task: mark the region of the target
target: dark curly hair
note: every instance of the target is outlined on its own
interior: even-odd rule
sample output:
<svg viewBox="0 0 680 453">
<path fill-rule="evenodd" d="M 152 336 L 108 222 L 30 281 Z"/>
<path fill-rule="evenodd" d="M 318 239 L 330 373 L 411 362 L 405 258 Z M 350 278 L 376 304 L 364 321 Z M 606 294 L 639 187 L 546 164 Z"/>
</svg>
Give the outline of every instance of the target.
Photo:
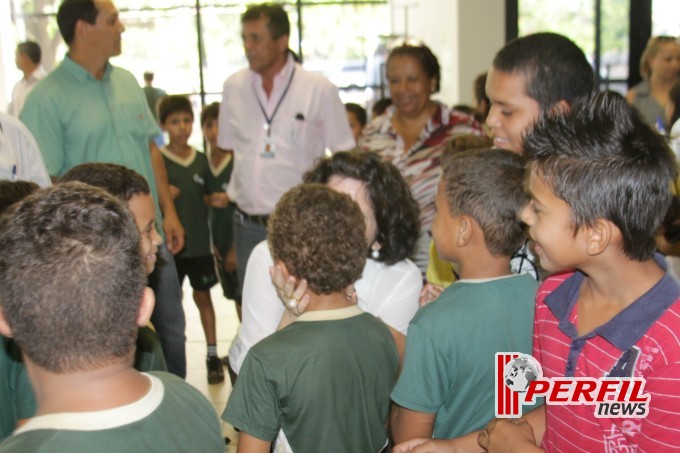
<svg viewBox="0 0 680 453">
<path fill-rule="evenodd" d="M 313 182 L 327 184 L 331 176 L 337 176 L 356 179 L 365 183 L 377 226 L 376 240 L 381 244 L 380 256 L 377 260 L 391 265 L 410 257 L 414 252 L 420 231 L 419 208 L 405 180 L 396 167 L 389 163 L 382 161 L 377 154 L 355 151 L 335 153 L 331 158 L 321 160 L 309 171 L 303 177 L 304 182 Z M 366 250 L 367 256 L 370 256 L 370 251 Z"/>
<path fill-rule="evenodd" d="M 268 222 L 268 240 L 274 260 L 283 262 L 288 269 L 289 273 L 299 279 L 306 279 L 309 287 L 315 294 L 332 294 L 343 290 L 356 281 L 361 275 L 365 262 L 365 222 L 359 206 L 347 195 L 333 190 L 322 184 L 302 184 L 288 191 L 277 204 Z"/>
</svg>

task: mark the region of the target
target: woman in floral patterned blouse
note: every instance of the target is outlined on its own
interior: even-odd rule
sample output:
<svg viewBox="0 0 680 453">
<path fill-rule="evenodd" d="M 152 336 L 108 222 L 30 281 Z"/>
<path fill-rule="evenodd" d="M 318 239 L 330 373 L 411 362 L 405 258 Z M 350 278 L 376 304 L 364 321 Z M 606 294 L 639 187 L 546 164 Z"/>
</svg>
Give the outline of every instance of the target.
<svg viewBox="0 0 680 453">
<path fill-rule="evenodd" d="M 450 141 L 461 135 L 470 134 L 481 135 L 481 125 L 470 115 L 449 109 L 443 104 L 429 97 L 440 89 L 440 68 L 436 57 L 425 44 L 404 44 L 392 49 L 387 61 L 387 78 L 393 104 L 380 116 L 376 118 L 365 128 L 359 143 L 361 149 L 378 153 L 383 159 L 393 164 L 401 171 L 421 209 L 421 233 L 414 261 L 424 274 L 427 268 L 431 226 L 435 212 L 434 205 L 436 190 L 441 170 L 442 152 Z"/>
</svg>

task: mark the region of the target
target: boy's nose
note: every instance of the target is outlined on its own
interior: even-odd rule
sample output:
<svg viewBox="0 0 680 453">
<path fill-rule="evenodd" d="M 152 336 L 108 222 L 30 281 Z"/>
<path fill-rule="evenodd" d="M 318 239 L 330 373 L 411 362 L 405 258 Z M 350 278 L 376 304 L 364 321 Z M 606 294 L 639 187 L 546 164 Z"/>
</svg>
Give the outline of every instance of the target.
<svg viewBox="0 0 680 453">
<path fill-rule="evenodd" d="M 530 220 L 531 222 L 531 214 L 530 203 L 527 203 L 522 209 L 519 216 L 521 221 L 527 225 L 529 226 L 531 225 Z"/>
</svg>

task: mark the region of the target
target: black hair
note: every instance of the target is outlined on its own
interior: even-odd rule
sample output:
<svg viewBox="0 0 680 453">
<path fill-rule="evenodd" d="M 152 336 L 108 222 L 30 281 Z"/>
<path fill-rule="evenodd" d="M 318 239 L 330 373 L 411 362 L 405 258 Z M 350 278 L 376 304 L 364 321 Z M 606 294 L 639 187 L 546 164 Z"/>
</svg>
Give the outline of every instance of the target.
<svg viewBox="0 0 680 453">
<path fill-rule="evenodd" d="M 64 0 L 59 7 L 57 14 L 57 23 L 61 34 L 66 44 L 70 46 L 75 36 L 75 28 L 79 19 L 91 24 L 94 24 L 99 13 L 94 0 Z"/>
<path fill-rule="evenodd" d="M 473 218 L 481 228 L 486 246 L 490 253 L 496 256 L 511 256 L 525 240 L 522 224 L 519 218 L 519 213 L 529 200 L 523 186 L 524 173 L 526 161 L 516 153 L 502 149 L 489 148 L 461 152 L 453 155 L 446 163 L 442 177 L 445 189 L 447 202 L 451 215 L 467 215 Z"/>
<path fill-rule="evenodd" d="M 569 109 L 560 113 L 543 112 L 524 140 L 525 155 L 533 161 L 532 170 L 543 178 L 546 184 L 551 187 L 557 197 L 565 201 L 572 210 L 574 233 L 584 226 L 591 226 L 598 219 L 610 220 L 621 232 L 623 239 L 623 251 L 629 259 L 641 261 L 649 259 L 656 249 L 655 234 L 670 205 L 672 195 L 670 189 L 677 173 L 674 157 L 663 137 L 654 131 L 626 101 L 621 95 L 611 92 L 602 92 L 577 99 Z"/>
<path fill-rule="evenodd" d="M 219 116 L 220 102 L 213 102 L 205 107 L 202 111 L 200 117 L 200 121 L 201 127 L 204 127 L 209 120 L 217 120 Z"/>
<path fill-rule="evenodd" d="M 193 108 L 191 102 L 187 96 L 179 95 L 168 95 L 163 97 L 162 97 L 158 104 L 158 115 L 160 124 L 164 124 L 169 115 L 175 113 L 188 113 L 192 118 L 194 117 Z"/>
<path fill-rule="evenodd" d="M 13 204 L 36 191 L 40 188 L 37 184 L 33 182 L 20 180 L 18 181 L 0 180 L 0 215 Z"/>
<path fill-rule="evenodd" d="M 17 49 L 19 53 L 25 55 L 36 65 L 40 63 L 42 54 L 40 46 L 36 42 L 30 41 L 26 41 L 18 44 Z"/>
<path fill-rule="evenodd" d="M 416 59 L 429 80 L 433 79 L 436 81 L 433 93 L 440 91 L 440 66 L 436 56 L 432 52 L 425 44 L 417 44 L 405 43 L 392 49 L 387 59 L 385 67 L 388 68 L 393 57 L 400 57 L 407 56 Z"/>
<path fill-rule="evenodd" d="M 107 163 L 84 163 L 76 166 L 67 171 L 58 181 L 63 182 L 78 181 L 86 184 L 104 189 L 107 192 L 119 199 L 128 202 L 136 195 L 150 195 L 150 189 L 149 185 L 145 178 L 135 171 L 120 165 Z"/>
<path fill-rule="evenodd" d="M 496 55 L 492 63 L 493 68 L 499 71 L 511 73 L 519 72 L 525 75 L 526 79 L 525 91 L 528 96 L 537 101 L 542 111 L 552 108 L 557 102 L 564 100 L 570 104 L 578 97 L 592 92 L 594 88 L 594 82 L 593 71 L 582 50 L 573 42 L 564 36 L 553 33 L 537 33 L 515 39 L 502 48 Z"/>
<path fill-rule="evenodd" d="M 345 103 L 344 105 L 347 112 L 350 112 L 354 114 L 357 120 L 361 125 L 362 127 L 366 125 L 367 121 L 367 113 L 365 109 L 361 106 L 355 103 Z"/>
<path fill-rule="evenodd" d="M 326 184 L 332 176 L 338 176 L 355 179 L 365 183 L 377 226 L 377 240 L 381 245 L 379 261 L 391 264 L 401 261 L 413 255 L 420 231 L 419 208 L 404 178 L 395 166 L 381 160 L 377 154 L 353 151 L 336 153 L 330 158 L 321 160 L 302 177 L 306 183 L 314 182 Z"/>
<path fill-rule="evenodd" d="M 290 35 L 290 24 L 288 16 L 281 4 L 263 3 L 262 4 L 252 5 L 248 7 L 241 17 L 241 23 L 249 22 L 265 18 L 269 20 L 267 26 L 273 40 L 277 40 L 284 35 Z"/>
<path fill-rule="evenodd" d="M 392 104 L 392 99 L 389 97 L 379 99 L 375 102 L 372 108 L 372 118 L 382 115 L 387 108 Z"/>
</svg>

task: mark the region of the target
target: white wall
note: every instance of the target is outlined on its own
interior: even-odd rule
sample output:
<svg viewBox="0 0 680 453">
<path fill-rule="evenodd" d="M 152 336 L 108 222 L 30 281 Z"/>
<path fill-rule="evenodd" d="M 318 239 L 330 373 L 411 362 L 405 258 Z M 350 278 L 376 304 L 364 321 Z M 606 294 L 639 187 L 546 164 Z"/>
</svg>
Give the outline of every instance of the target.
<svg viewBox="0 0 680 453">
<path fill-rule="evenodd" d="M 424 41 L 438 58 L 442 72 L 441 92 L 435 97 L 449 105 L 464 103 L 474 105 L 474 100 L 472 84 L 477 75 L 488 70 L 494 55 L 504 44 L 505 35 L 504 0 L 395 0 L 391 1 L 394 34 L 406 34 L 408 37 Z"/>
</svg>

